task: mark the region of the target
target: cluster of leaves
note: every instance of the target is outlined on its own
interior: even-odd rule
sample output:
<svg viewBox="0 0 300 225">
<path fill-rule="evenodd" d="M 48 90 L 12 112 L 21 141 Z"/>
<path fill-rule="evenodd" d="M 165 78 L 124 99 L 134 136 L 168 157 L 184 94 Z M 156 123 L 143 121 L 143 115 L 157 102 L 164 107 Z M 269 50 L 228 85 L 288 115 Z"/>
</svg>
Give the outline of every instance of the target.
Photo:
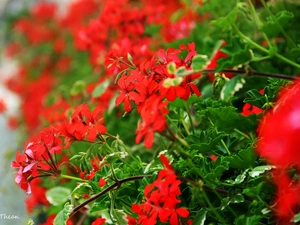
<svg viewBox="0 0 300 225">
<path fill-rule="evenodd" d="M 42 225 L 83 224 L 140 224 L 144 225 L 159 224 L 286 224 L 299 222 L 299 192 L 297 152 L 293 146 L 297 146 L 298 110 L 299 85 L 289 86 L 300 71 L 297 15 L 298 4 L 276 1 L 272 4 L 264 1 L 162 1 L 158 0 L 122 1 L 117 5 L 110 1 L 82 0 L 72 3 L 64 16 L 58 16 L 56 5 L 47 3 L 35 4 L 30 12 L 13 22 L 10 28 L 16 32 L 11 43 L 7 47 L 7 53 L 20 61 L 20 69 L 16 76 L 6 82 L 8 87 L 21 96 L 21 116 L 17 121 L 27 133 L 24 150 L 18 151 L 11 167 L 17 169 L 16 183 L 30 194 L 26 200 L 28 212 L 36 216 L 35 223 Z M 280 100 L 276 102 L 278 94 L 283 87 L 287 87 Z M 276 124 L 285 128 L 276 135 Z M 0 100 L 0 112 L 5 111 L 5 104 Z M 285 125 L 285 115 L 289 115 L 289 124 Z"/>
</svg>

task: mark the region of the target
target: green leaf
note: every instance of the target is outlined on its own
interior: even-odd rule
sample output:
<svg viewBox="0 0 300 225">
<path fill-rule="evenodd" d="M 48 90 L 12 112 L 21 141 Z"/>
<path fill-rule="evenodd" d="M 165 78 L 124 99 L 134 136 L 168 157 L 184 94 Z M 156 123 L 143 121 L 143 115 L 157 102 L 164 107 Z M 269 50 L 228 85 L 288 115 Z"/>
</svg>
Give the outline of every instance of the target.
<svg viewBox="0 0 300 225">
<path fill-rule="evenodd" d="M 191 68 L 195 71 L 200 71 L 204 69 L 207 65 L 208 61 L 208 59 L 207 55 L 203 55 L 197 54 L 199 55 L 194 56 L 192 60 Z"/>
<path fill-rule="evenodd" d="M 300 222 L 300 213 L 299 213 L 295 215 L 294 216 L 291 222 L 295 222 L 296 223 Z"/>
<path fill-rule="evenodd" d="M 243 64 L 250 61 L 252 59 L 252 55 L 250 51 L 249 46 L 241 41 L 239 37 L 236 36 L 231 38 L 230 43 L 225 46 L 220 50 L 228 55 L 228 57 L 222 58 L 220 58 L 217 62 L 216 72 L 217 71 L 221 71 L 227 68 L 229 68 Z"/>
<path fill-rule="evenodd" d="M 102 95 L 106 90 L 110 84 L 110 81 L 108 80 L 105 81 L 96 86 L 92 93 L 92 97 L 96 98 Z"/>
<path fill-rule="evenodd" d="M 221 28 L 223 30 L 230 30 L 235 22 L 239 13 L 238 7 L 236 7 L 232 9 L 233 10 L 229 12 L 227 16 L 218 18 L 217 20 L 212 20 L 210 24 L 217 27 Z"/>
<path fill-rule="evenodd" d="M 203 208 L 202 209 L 198 211 L 194 219 L 193 220 L 193 225 L 204 225 L 206 220 L 206 215 L 209 210 L 210 209 Z"/>
<path fill-rule="evenodd" d="M 53 225 L 66 225 L 66 221 L 68 220 L 69 216 L 73 209 L 73 205 L 71 205 L 68 203 L 67 202 L 64 206 L 63 210 L 60 211 L 56 216 L 54 220 Z"/>
<path fill-rule="evenodd" d="M 266 102 L 265 96 L 261 94 L 258 90 L 254 89 L 250 90 L 246 93 L 252 98 L 245 98 L 244 100 L 245 104 L 247 102 L 252 105 L 256 106 L 260 108 L 262 108 L 262 107 Z"/>
<path fill-rule="evenodd" d="M 245 178 L 247 177 L 247 173 L 249 170 L 250 169 L 246 169 L 245 171 L 237 176 L 234 181 L 232 180 L 226 180 L 225 182 L 232 184 L 242 184 L 240 183 L 244 182 Z"/>
<path fill-rule="evenodd" d="M 255 215 L 250 217 L 245 215 L 242 215 L 237 218 L 236 219 L 234 224 L 239 225 L 255 225 L 259 224 L 259 220 L 261 219 L 261 216 Z"/>
<path fill-rule="evenodd" d="M 101 164 L 107 164 L 105 163 L 111 164 L 117 160 L 121 158 L 124 158 L 128 156 L 128 153 L 124 152 L 116 152 L 109 154 L 104 157 L 101 162 Z"/>
<path fill-rule="evenodd" d="M 93 190 L 90 184 L 86 183 L 80 183 L 79 185 L 75 187 L 75 188 L 71 194 L 72 197 L 74 198 L 78 198 L 85 194 L 90 194 L 94 191 Z"/>
<path fill-rule="evenodd" d="M 114 209 L 111 210 L 111 215 L 113 220 L 115 223 L 116 224 L 124 224 L 124 225 L 128 223 L 128 221 L 126 217 L 126 213 L 122 210 Z"/>
<path fill-rule="evenodd" d="M 46 191 L 46 197 L 50 204 L 54 205 L 55 206 L 60 205 L 67 201 L 69 196 L 71 192 L 70 189 L 62 187 L 54 187 Z"/>
<path fill-rule="evenodd" d="M 243 150 L 240 150 L 237 154 L 225 157 L 224 160 L 229 162 L 230 163 L 230 167 L 240 169 L 248 169 L 250 166 L 250 168 L 254 166 L 257 156 L 253 148 L 251 147 L 248 148 Z"/>
<path fill-rule="evenodd" d="M 105 195 L 95 201 L 93 205 L 90 210 L 90 213 L 93 213 L 108 209 L 110 205 L 110 201 L 108 195 Z"/>
<path fill-rule="evenodd" d="M 85 89 L 86 85 L 86 82 L 82 80 L 79 80 L 75 82 L 70 90 L 70 94 L 71 96 L 75 96 L 81 93 L 83 93 L 81 92 Z"/>
<path fill-rule="evenodd" d="M 179 67 L 175 72 L 175 75 L 178 76 L 185 76 L 190 74 L 194 72 L 190 70 L 188 70 L 183 66 Z"/>
<path fill-rule="evenodd" d="M 199 151 L 199 153 L 207 153 L 211 152 L 220 141 L 223 138 L 227 136 L 227 134 L 223 133 L 216 134 L 215 137 L 211 137 L 212 135 L 210 134 L 211 132 L 208 134 L 204 134 L 204 132 L 202 132 L 201 131 L 200 136 L 192 135 L 188 136 L 187 139 L 188 143 L 192 143 L 190 146 L 191 149 L 195 149 Z"/>
<path fill-rule="evenodd" d="M 229 204 L 234 203 L 241 203 L 245 201 L 245 200 L 242 194 L 238 193 L 240 194 L 237 194 L 232 197 L 227 197 L 223 199 L 221 204 L 220 206 L 221 210 L 224 210 Z"/>
<path fill-rule="evenodd" d="M 229 106 L 223 106 L 214 108 L 210 107 L 205 108 L 207 109 L 196 111 L 199 113 L 200 117 L 201 125 L 204 129 L 210 127 L 216 128 L 219 132 L 223 131 L 226 132 L 230 132 L 234 130 L 235 128 L 246 133 L 252 132 L 255 128 L 255 126 L 254 122 L 250 119 L 241 115 L 237 110 L 235 107 Z"/>
<path fill-rule="evenodd" d="M 281 31 L 280 27 L 277 25 L 278 22 L 282 28 L 284 28 L 294 16 L 294 14 L 285 10 L 277 13 L 275 17 L 276 18 L 274 22 L 274 20 L 273 17 L 268 17 L 267 20 L 260 28 L 268 37 L 276 37 Z M 277 23 L 276 22 L 277 20 Z"/>
<path fill-rule="evenodd" d="M 258 196 L 262 189 L 264 185 L 264 182 L 261 182 L 255 186 L 247 188 L 246 187 L 243 191 L 243 194 L 254 197 Z"/>
<path fill-rule="evenodd" d="M 224 158 L 220 157 L 218 157 L 217 161 L 212 164 L 215 165 L 215 168 L 212 169 L 211 172 L 205 174 L 205 178 L 208 180 L 214 181 L 216 179 L 218 179 L 218 181 L 224 172 L 225 171 L 229 169 L 229 162 L 225 161 Z"/>
<path fill-rule="evenodd" d="M 249 172 L 249 175 L 254 178 L 254 177 L 258 176 L 266 171 L 268 171 L 276 167 L 274 166 L 269 165 L 265 165 L 263 166 L 259 166 L 255 167 L 252 171 Z"/>
<path fill-rule="evenodd" d="M 179 98 L 176 98 L 175 101 L 171 102 L 168 103 L 168 105 L 178 108 L 185 108 L 185 102 L 188 104 L 186 105 L 190 105 L 195 103 L 201 101 L 201 97 L 199 97 L 194 94 L 192 95 L 191 95 L 187 101 L 184 100 Z"/>
<path fill-rule="evenodd" d="M 234 95 L 237 92 L 242 88 L 245 83 L 245 80 L 241 74 L 230 79 L 223 87 L 220 94 L 220 98 L 225 101 L 228 102 Z"/>
</svg>

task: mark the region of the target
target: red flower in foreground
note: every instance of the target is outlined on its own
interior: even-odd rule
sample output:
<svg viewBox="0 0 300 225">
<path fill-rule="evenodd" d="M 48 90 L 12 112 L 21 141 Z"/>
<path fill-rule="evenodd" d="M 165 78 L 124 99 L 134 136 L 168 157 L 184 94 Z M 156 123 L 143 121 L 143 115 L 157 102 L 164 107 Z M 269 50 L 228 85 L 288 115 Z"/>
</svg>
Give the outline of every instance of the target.
<svg viewBox="0 0 300 225">
<path fill-rule="evenodd" d="M 261 120 L 259 128 L 260 138 L 257 144 L 257 152 L 271 164 L 276 166 L 276 168 L 273 172 L 274 180 L 277 186 L 277 196 L 275 200 L 275 210 L 279 223 L 284 225 L 289 224 L 294 215 L 298 210 L 300 206 L 300 182 L 296 181 L 289 177 L 288 170 L 293 167 L 300 169 L 300 154 L 299 150 L 300 140 L 299 138 L 300 134 L 300 83 L 298 79 L 295 83 L 284 88 L 279 94 L 279 98 L 275 104 L 273 110 L 269 111 L 265 117 Z"/>
<path fill-rule="evenodd" d="M 291 165 L 296 166 L 300 169 L 300 154 L 298 146 L 300 145 L 300 138 L 299 140 L 300 132 L 300 82 L 296 81 L 293 85 L 288 86 L 279 94 L 279 98 L 275 104 L 273 110 L 269 111 L 266 116 L 262 118 L 259 128 L 259 133 L 260 139 L 257 144 L 257 150 L 260 155 L 268 160 L 268 162 L 274 165 L 282 167 L 287 167 Z"/>
<path fill-rule="evenodd" d="M 169 224 L 176 225 L 181 224 L 181 218 L 187 218 L 189 214 L 189 210 L 176 206 L 182 201 L 177 198 L 181 193 L 179 186 L 181 182 L 180 180 L 177 180 L 175 172 L 168 161 L 168 160 L 163 154 L 159 157 L 164 165 L 165 169 L 161 170 L 158 175 L 157 180 L 153 183 L 146 186 L 144 192 L 146 198 L 145 202 L 140 205 L 136 204 L 132 204 L 132 209 L 138 216 L 136 224 L 156 224 L 158 219 L 164 223 L 169 222 Z M 129 217 L 130 224 L 134 224 L 135 220 Z"/>
</svg>

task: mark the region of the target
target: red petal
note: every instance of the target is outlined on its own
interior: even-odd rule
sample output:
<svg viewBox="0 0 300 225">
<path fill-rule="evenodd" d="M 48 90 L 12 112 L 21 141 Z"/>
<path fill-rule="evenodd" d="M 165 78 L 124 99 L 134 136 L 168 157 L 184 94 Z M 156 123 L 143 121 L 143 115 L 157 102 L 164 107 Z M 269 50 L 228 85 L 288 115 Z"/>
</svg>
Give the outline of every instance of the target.
<svg viewBox="0 0 300 225">
<path fill-rule="evenodd" d="M 180 208 L 176 209 L 176 211 L 180 216 L 184 218 L 188 217 L 189 213 L 190 213 L 187 209 L 183 208 Z"/>
</svg>

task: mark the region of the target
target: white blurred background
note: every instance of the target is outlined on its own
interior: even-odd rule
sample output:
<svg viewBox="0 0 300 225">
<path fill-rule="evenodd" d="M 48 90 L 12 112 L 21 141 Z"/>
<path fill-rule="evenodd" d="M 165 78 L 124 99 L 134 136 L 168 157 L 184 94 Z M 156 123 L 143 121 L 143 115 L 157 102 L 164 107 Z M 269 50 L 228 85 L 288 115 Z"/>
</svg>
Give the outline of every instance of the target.
<svg viewBox="0 0 300 225">
<path fill-rule="evenodd" d="M 0 114 L 0 225 L 16 225 L 27 224 L 29 217 L 26 213 L 26 210 L 24 200 L 27 194 L 14 184 L 14 171 L 10 166 L 11 161 L 15 159 L 15 153 L 17 150 L 22 148 L 21 143 L 18 143 L 18 131 L 9 129 L 7 125 L 6 116 L 8 115 L 14 115 L 18 112 L 19 100 L 17 96 L 5 88 L 4 81 L 9 77 L 14 75 L 18 66 L 16 62 L 5 57 L 3 53 L 3 48 L 6 42 L 5 38 L 4 29 L 1 29 L 3 25 L 5 15 L 12 15 L 16 14 L 25 8 L 28 8 L 36 2 L 41 2 L 43 1 L 25 0 L 0 0 L 0 74 L 0 99 L 3 99 L 7 108 L 5 115 Z M 60 13 L 63 14 L 66 9 L 68 4 L 75 0 L 54 0 L 46 2 L 56 2 L 60 7 Z M 16 215 L 21 219 L 17 220 L 1 219 L 1 215 Z"/>
</svg>

